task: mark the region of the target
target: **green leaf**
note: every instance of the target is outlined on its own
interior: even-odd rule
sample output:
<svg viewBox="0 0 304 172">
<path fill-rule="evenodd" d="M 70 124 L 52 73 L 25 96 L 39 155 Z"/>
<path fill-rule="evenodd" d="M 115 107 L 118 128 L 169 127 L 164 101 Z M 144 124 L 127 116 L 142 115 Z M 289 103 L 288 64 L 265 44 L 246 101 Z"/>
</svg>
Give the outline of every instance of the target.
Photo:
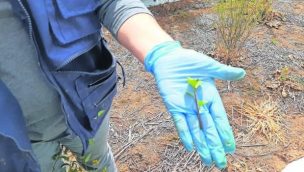
<svg viewBox="0 0 304 172">
<path fill-rule="evenodd" d="M 94 139 L 90 139 L 88 140 L 89 144 L 89 145 L 93 145 L 94 143 Z"/>
<path fill-rule="evenodd" d="M 98 117 L 102 117 L 104 115 L 105 111 L 106 110 L 100 110 L 98 113 Z"/>
<path fill-rule="evenodd" d="M 89 155 L 88 153 L 85 157 L 84 155 L 84 160 L 83 161 L 85 164 L 88 163 L 91 157 L 91 152 Z"/>
<path fill-rule="evenodd" d="M 275 45 L 278 45 L 279 43 L 279 41 L 274 38 L 272 38 L 271 43 Z"/>
<path fill-rule="evenodd" d="M 188 77 L 187 80 L 188 84 L 193 88 L 196 89 L 200 86 L 202 85 L 202 81 L 198 79 L 193 79 L 195 78 Z"/>
<path fill-rule="evenodd" d="M 99 165 L 100 162 L 101 161 L 96 159 L 92 161 L 92 164 L 96 166 Z"/>
<path fill-rule="evenodd" d="M 104 167 L 102 170 L 102 172 L 107 172 L 108 171 L 107 168 L 108 167 Z"/>
<path fill-rule="evenodd" d="M 69 172 L 79 172 L 79 170 L 77 169 L 69 169 Z"/>
<path fill-rule="evenodd" d="M 197 81 L 195 86 L 196 90 L 198 87 L 202 85 L 202 81 L 201 81 L 197 79 Z"/>
<path fill-rule="evenodd" d="M 188 77 L 187 80 L 188 84 L 193 88 L 195 88 L 196 82 L 196 80 L 190 77 Z"/>
<path fill-rule="evenodd" d="M 206 104 L 208 102 L 203 100 L 198 100 L 198 104 L 199 108 L 200 108 Z"/>
</svg>

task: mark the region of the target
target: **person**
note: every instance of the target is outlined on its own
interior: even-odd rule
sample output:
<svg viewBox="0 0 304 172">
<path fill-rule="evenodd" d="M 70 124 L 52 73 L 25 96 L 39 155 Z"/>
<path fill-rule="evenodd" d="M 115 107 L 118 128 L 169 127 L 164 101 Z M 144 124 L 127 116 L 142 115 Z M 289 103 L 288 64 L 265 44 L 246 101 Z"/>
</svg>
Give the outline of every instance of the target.
<svg viewBox="0 0 304 172">
<path fill-rule="evenodd" d="M 33 0 L 0 0 L 0 48 L 1 52 L 0 59 L 0 105 L 1 109 L 0 118 L 0 171 L 64 171 L 62 161 L 57 159 L 62 144 L 77 156 L 77 160 L 87 171 L 117 171 L 111 150 L 107 141 L 109 128 L 109 111 L 112 100 L 116 92 L 116 62 L 112 55 L 107 48 L 107 44 L 101 32 L 101 27 L 105 26 L 119 42 L 123 46 L 127 48 L 145 67 L 154 77 L 163 101 L 171 115 L 179 136 L 186 150 L 191 151 L 196 150 L 205 164 L 210 166 L 214 163 L 219 168 L 227 167 L 226 153 L 233 153 L 235 149 L 235 143 L 233 133 L 220 97 L 215 85 L 214 79 L 231 80 L 238 80 L 244 77 L 246 72 L 242 69 L 224 65 L 201 53 L 183 47 L 160 27 L 151 13 L 140 0 L 76 0 L 72 1 L 54 0 L 37 1 Z M 199 100 L 208 102 L 199 109 L 200 119 L 196 114 L 196 104 L 192 97 L 185 94 L 190 88 L 187 81 L 190 76 L 203 82 L 202 86 L 198 87 L 197 95 Z M 203 125 L 200 129 L 199 118 Z"/>
</svg>

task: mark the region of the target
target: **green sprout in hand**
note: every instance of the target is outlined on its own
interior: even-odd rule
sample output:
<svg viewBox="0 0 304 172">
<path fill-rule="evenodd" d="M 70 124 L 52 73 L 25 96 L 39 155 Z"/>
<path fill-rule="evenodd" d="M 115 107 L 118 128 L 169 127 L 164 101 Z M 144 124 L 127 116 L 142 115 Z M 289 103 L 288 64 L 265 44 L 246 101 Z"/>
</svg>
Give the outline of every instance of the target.
<svg viewBox="0 0 304 172">
<path fill-rule="evenodd" d="M 188 84 L 192 87 L 193 91 L 193 94 L 188 92 L 187 93 L 194 98 L 196 106 L 196 112 L 199 122 L 200 129 L 203 129 L 202 118 L 201 120 L 200 112 L 200 108 L 204 106 L 207 102 L 202 100 L 198 100 L 197 91 L 200 86 L 202 86 L 202 81 L 198 79 L 196 79 L 189 77 L 187 80 Z"/>
</svg>

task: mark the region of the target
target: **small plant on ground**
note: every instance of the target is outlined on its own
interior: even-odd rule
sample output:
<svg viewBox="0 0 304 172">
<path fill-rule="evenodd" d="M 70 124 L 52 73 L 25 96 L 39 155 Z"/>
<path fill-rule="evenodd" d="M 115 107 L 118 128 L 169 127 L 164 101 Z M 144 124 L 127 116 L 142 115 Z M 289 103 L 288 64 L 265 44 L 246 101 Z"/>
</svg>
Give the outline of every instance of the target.
<svg viewBox="0 0 304 172">
<path fill-rule="evenodd" d="M 198 79 L 196 79 L 189 77 L 187 80 L 188 83 L 191 88 L 192 88 L 193 92 L 194 93 L 187 92 L 187 94 L 194 98 L 194 99 L 196 106 L 196 112 L 198 119 L 200 128 L 203 129 L 202 119 L 201 118 L 200 114 L 201 110 L 200 112 L 201 107 L 202 107 L 208 102 L 201 100 L 199 100 L 198 97 L 197 92 L 200 86 L 201 88 L 202 84 L 202 81 Z"/>
<path fill-rule="evenodd" d="M 251 103 L 246 103 L 241 107 L 238 108 L 238 110 L 247 121 L 248 125 L 247 127 L 248 131 L 248 135 L 247 133 L 248 138 L 255 138 L 256 135 L 259 134 L 263 136 L 269 141 L 276 143 L 280 143 L 278 142 L 284 143 L 285 141 L 285 133 L 283 128 L 284 124 L 284 120 L 283 116 L 280 112 L 279 107 L 277 103 L 270 100 L 266 100 L 268 101 L 263 101 L 260 103 L 255 102 Z"/>
<path fill-rule="evenodd" d="M 243 47 L 245 42 L 249 36 L 253 27 L 255 26 L 260 19 L 263 12 L 261 12 L 262 8 L 266 8 L 262 4 L 268 0 L 221 0 L 215 7 L 215 13 L 217 14 L 218 18 L 215 24 L 216 24 L 218 40 L 217 47 L 218 54 L 224 58 L 225 58 L 226 64 L 230 64 L 232 58 L 235 58 L 239 56 L 240 52 Z"/>
<path fill-rule="evenodd" d="M 278 45 L 279 43 L 279 41 L 277 39 L 273 38 L 272 37 L 271 42 L 273 45 Z"/>
<path fill-rule="evenodd" d="M 282 81 L 287 81 L 285 80 L 289 79 L 289 77 L 290 71 L 288 67 L 283 67 L 280 72 L 279 80 Z"/>
</svg>

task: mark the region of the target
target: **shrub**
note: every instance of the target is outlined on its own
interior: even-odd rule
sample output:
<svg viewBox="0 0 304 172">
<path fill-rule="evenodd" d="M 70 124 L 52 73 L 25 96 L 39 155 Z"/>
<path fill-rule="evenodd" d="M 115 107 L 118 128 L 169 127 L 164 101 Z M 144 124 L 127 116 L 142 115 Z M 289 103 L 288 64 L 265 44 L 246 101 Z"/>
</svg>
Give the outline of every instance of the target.
<svg viewBox="0 0 304 172">
<path fill-rule="evenodd" d="M 252 29 L 257 23 L 261 18 L 261 11 L 264 5 L 260 5 L 269 0 L 221 0 L 215 7 L 215 11 L 218 17 L 216 24 L 218 40 L 217 50 L 219 54 L 225 58 L 227 64 L 230 64 L 232 58 L 238 57 L 241 50 Z"/>
<path fill-rule="evenodd" d="M 272 16 L 271 15 L 273 11 L 272 6 L 272 4 L 273 0 L 259 0 L 258 7 L 257 7 L 259 11 L 260 19 L 260 20 L 264 21 L 265 20 L 271 20 Z"/>
</svg>

